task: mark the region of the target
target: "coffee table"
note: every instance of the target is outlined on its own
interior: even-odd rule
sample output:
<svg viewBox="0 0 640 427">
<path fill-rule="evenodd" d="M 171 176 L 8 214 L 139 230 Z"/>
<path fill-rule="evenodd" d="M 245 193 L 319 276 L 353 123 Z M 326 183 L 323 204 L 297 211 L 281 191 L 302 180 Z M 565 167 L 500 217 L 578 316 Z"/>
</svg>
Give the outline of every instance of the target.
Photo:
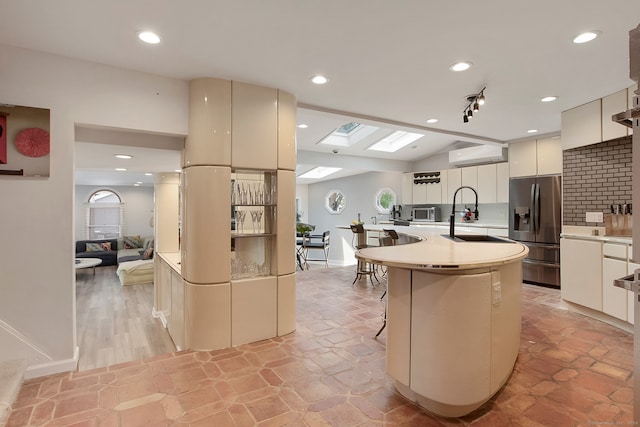
<svg viewBox="0 0 640 427">
<path fill-rule="evenodd" d="M 78 269 L 93 268 L 93 273 L 95 276 L 95 266 L 101 265 L 102 261 L 100 258 L 76 258 L 75 261 L 75 269 L 78 270 Z"/>
</svg>

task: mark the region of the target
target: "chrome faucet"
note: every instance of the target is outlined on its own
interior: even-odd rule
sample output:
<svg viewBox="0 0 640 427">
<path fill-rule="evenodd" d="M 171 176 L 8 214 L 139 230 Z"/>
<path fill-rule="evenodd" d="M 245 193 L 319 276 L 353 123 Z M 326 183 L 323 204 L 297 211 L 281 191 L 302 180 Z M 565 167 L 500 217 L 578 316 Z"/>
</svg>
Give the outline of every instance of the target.
<svg viewBox="0 0 640 427">
<path fill-rule="evenodd" d="M 461 186 L 454 192 L 451 215 L 450 216 L 450 228 L 449 235 L 452 240 L 455 236 L 454 228 L 455 220 L 455 202 L 457 193 L 464 188 L 467 188 L 473 191 L 475 195 L 475 207 L 474 214 L 475 220 L 479 220 L 478 203 L 478 195 L 475 189 L 469 186 Z"/>
</svg>

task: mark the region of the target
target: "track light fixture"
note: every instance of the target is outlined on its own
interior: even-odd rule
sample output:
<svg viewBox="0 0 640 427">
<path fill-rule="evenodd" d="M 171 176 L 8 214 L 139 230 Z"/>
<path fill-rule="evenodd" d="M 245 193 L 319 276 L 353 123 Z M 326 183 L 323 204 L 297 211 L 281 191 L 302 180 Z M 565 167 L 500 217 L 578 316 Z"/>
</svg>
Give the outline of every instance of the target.
<svg viewBox="0 0 640 427">
<path fill-rule="evenodd" d="M 467 96 L 466 99 L 468 103 L 466 108 L 464 109 L 463 120 L 464 124 L 469 122 L 469 118 L 473 117 L 473 112 L 479 111 L 480 106 L 485 104 L 485 100 L 484 91 L 486 88 L 485 86 L 479 93 Z"/>
</svg>

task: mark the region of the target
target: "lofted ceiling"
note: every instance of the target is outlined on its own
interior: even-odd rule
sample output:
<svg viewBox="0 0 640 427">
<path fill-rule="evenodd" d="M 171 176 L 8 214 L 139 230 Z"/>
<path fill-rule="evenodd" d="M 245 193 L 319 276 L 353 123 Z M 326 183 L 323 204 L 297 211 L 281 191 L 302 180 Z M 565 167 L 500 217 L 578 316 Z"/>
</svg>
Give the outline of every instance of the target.
<svg viewBox="0 0 640 427">
<path fill-rule="evenodd" d="M 565 0 L 461 2 L 362 0 L 309 2 L 297 0 L 247 1 L 194 0 L 113 0 L 108 2 L 13 0 L 0 0 L 0 43 L 185 80 L 207 76 L 243 81 L 282 89 L 294 94 L 299 102 L 298 122 L 309 126 L 297 131 L 299 174 L 315 166 L 341 165 L 345 170 L 327 179 L 370 170 L 409 170 L 411 163 L 461 144 L 498 144 L 559 133 L 561 112 L 632 85 L 628 68 L 628 31 L 640 24 L 639 0 Z M 394 153 L 370 152 L 364 142 L 345 149 L 316 143 L 342 124 L 353 121 L 372 124 L 388 129 L 425 133 L 423 138 Z M 76 166 L 83 177 L 103 167 L 108 151 L 98 143 L 77 138 Z M 485 88 L 486 103 L 467 124 L 462 119 L 468 96 Z M 154 30 L 163 40 L 157 45 L 144 45 L 135 38 L 139 30 Z M 600 33 L 594 41 L 580 45 L 572 43 L 573 36 L 591 29 Z M 463 72 L 451 72 L 449 66 L 458 61 L 470 61 L 473 67 Z M 156 148 L 153 137 L 146 144 L 157 149 L 145 155 L 149 159 L 172 148 Z M 325 85 L 313 85 L 309 78 L 321 73 L 330 80 Z M 559 97 L 555 102 L 541 103 L 540 98 L 551 95 Z M 426 123 L 429 118 L 438 118 L 437 123 Z"/>
</svg>

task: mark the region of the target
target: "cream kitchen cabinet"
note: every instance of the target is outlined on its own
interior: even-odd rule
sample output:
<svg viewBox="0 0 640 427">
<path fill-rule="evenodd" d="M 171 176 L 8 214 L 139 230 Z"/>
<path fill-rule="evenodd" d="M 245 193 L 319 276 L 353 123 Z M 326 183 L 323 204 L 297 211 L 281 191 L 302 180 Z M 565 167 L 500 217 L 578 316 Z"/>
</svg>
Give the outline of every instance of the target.
<svg viewBox="0 0 640 427">
<path fill-rule="evenodd" d="M 627 110 L 628 96 L 628 90 L 624 89 L 602 98 L 602 115 L 601 119 L 602 137 L 602 141 L 610 140 L 627 136 L 627 127 L 621 125 L 611 119 L 612 115 L 622 112 Z"/>
<path fill-rule="evenodd" d="M 602 291 L 602 242 L 568 238 L 561 238 L 561 297 L 566 300 L 599 311 L 603 310 Z"/>
<path fill-rule="evenodd" d="M 562 112 L 561 119 L 562 149 L 565 150 L 597 143 L 625 136 L 631 133 L 625 127 L 613 122 L 611 116 L 626 110 L 631 107 L 634 93 L 636 86 L 632 86 L 604 97 L 566 111 Z"/>
<path fill-rule="evenodd" d="M 468 186 L 478 190 L 478 166 L 471 166 L 469 167 L 465 167 L 460 169 L 461 177 L 461 186 Z M 462 203 L 467 204 L 471 204 L 475 203 L 476 199 L 475 195 L 471 190 L 465 189 L 460 191 L 460 199 Z"/>
<path fill-rule="evenodd" d="M 561 174 L 563 165 L 562 152 L 562 148 L 560 138 L 556 137 L 550 138 L 536 139 L 536 155 L 537 175 L 544 175 Z"/>
<path fill-rule="evenodd" d="M 442 170 L 440 176 L 441 201 L 443 204 L 447 204 L 451 203 L 451 197 L 449 197 L 448 180 L 448 171 L 446 170 Z"/>
<path fill-rule="evenodd" d="M 436 183 L 425 184 L 426 190 L 426 196 L 427 204 L 439 204 L 443 203 L 442 199 L 441 182 Z"/>
<path fill-rule="evenodd" d="M 441 171 L 433 171 L 431 172 L 417 172 L 412 174 L 413 176 L 412 204 L 416 205 L 419 204 L 438 204 L 442 203 L 441 186 Z"/>
<path fill-rule="evenodd" d="M 490 164 L 488 165 L 483 165 L 477 166 L 477 187 L 479 203 L 497 203 L 497 190 L 498 186 L 497 181 L 497 164 Z"/>
<path fill-rule="evenodd" d="M 630 262 L 631 246 L 627 243 L 616 241 L 609 241 L 605 239 L 584 237 L 576 238 L 563 236 L 561 240 L 561 295 L 564 300 L 582 305 L 601 312 L 614 318 L 633 324 L 634 320 L 633 311 L 633 293 L 614 286 L 613 281 L 632 273 L 640 265 Z"/>
<path fill-rule="evenodd" d="M 627 291 L 627 321 L 632 324 L 634 324 L 634 306 L 636 297 L 634 292 Z M 640 269 L 640 264 L 632 263 L 634 262 L 629 262 L 627 266 L 627 275 L 634 274 L 635 270 Z M 629 254 L 631 254 L 631 250 L 629 250 Z"/>
<path fill-rule="evenodd" d="M 626 275 L 627 273 L 627 245 L 622 244 L 604 243 L 603 247 L 602 276 L 603 312 L 624 321 L 627 321 L 627 297 L 628 291 L 614 286 L 613 281 Z"/>
<path fill-rule="evenodd" d="M 412 204 L 416 205 L 421 204 L 427 204 L 427 184 L 417 184 L 413 183 L 412 187 Z"/>
<path fill-rule="evenodd" d="M 455 192 L 462 184 L 462 180 L 461 169 L 448 169 L 447 172 L 447 193 L 444 199 L 448 203 L 452 203 Z M 455 203 L 461 203 L 460 195 L 459 194 Z"/>
<path fill-rule="evenodd" d="M 586 104 L 561 112 L 561 119 L 562 150 L 564 150 L 598 143 L 602 141 L 602 103 L 600 98 Z"/>
<path fill-rule="evenodd" d="M 402 197 L 401 204 L 413 204 L 413 173 L 403 173 L 402 178 Z"/>
<path fill-rule="evenodd" d="M 562 174 L 562 148 L 560 138 L 544 138 L 535 140 L 513 143 L 509 145 L 509 157 L 510 177 L 517 177 L 543 175 Z"/>
<path fill-rule="evenodd" d="M 510 177 L 533 176 L 537 175 L 536 148 L 536 140 L 531 140 L 509 144 L 509 155 Z"/>
<path fill-rule="evenodd" d="M 496 178 L 497 188 L 496 203 L 509 203 L 509 164 L 510 163 L 506 162 L 496 164 Z"/>
</svg>

